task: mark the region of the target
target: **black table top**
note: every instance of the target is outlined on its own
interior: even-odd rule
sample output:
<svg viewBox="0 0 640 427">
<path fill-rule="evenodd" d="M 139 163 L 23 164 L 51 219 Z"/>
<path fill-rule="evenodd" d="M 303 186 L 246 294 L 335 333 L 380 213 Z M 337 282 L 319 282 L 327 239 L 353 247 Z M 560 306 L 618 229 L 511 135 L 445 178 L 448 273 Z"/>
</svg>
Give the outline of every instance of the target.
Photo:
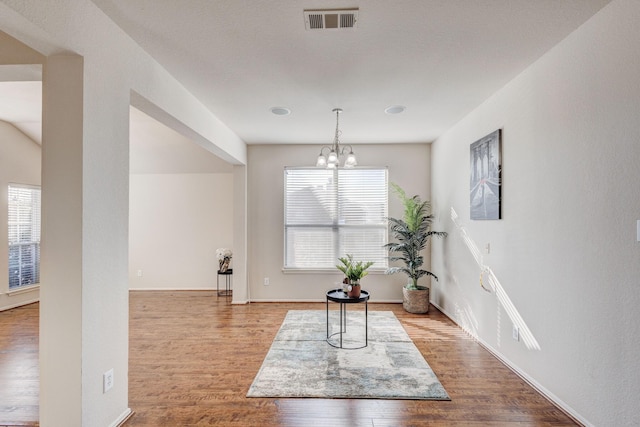
<svg viewBox="0 0 640 427">
<path fill-rule="evenodd" d="M 369 300 L 369 294 L 366 290 L 361 290 L 361 295 L 357 298 L 353 297 L 349 297 L 342 289 L 334 289 L 327 292 L 326 296 L 328 300 L 335 302 L 342 303 L 360 303 Z"/>
<path fill-rule="evenodd" d="M 227 269 L 227 270 L 223 272 L 219 270 L 218 270 L 217 274 L 222 275 L 232 275 L 233 273 L 233 269 Z"/>
</svg>

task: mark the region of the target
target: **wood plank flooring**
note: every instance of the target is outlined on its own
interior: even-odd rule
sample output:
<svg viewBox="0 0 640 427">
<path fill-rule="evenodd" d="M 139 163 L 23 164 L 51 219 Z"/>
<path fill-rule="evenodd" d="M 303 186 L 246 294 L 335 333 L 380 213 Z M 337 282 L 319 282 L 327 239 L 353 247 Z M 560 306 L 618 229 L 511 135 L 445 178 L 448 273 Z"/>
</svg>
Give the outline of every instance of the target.
<svg viewBox="0 0 640 427">
<path fill-rule="evenodd" d="M 315 426 L 544 426 L 574 426 L 574 422 L 519 378 L 433 307 L 427 316 L 405 313 L 400 304 L 369 304 L 369 310 L 389 310 L 395 313 L 450 395 L 451 401 L 358 400 L 342 399 L 251 399 L 244 397 L 289 309 L 324 309 L 324 303 L 258 303 L 231 306 L 225 297 L 216 297 L 215 292 L 164 292 L 146 291 L 130 293 L 130 335 L 129 404 L 134 413 L 125 426 Z M 37 425 L 37 303 L 0 314 L 0 425 Z M 15 362 L 25 358 L 32 360 L 23 366 Z"/>
<path fill-rule="evenodd" d="M 39 355 L 38 350 L 39 332 L 39 304 L 31 304 L 22 307 L 0 312 L 0 426 L 24 426 L 37 425 L 39 406 Z"/>
</svg>

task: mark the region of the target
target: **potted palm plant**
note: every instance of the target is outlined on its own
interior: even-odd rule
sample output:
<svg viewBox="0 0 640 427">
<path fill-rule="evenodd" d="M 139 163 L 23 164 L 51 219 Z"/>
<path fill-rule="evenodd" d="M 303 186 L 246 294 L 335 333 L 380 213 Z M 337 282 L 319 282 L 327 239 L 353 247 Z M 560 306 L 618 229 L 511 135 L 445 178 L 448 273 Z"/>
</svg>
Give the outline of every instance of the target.
<svg viewBox="0 0 640 427">
<path fill-rule="evenodd" d="M 368 274 L 367 269 L 375 263 L 371 262 L 355 261 L 352 254 L 347 254 L 347 256 L 338 259 L 342 263 L 335 266 L 344 273 L 345 277 L 343 283 L 347 285 L 347 292 L 349 297 L 358 298 L 361 292 L 361 287 L 360 280 Z"/>
<path fill-rule="evenodd" d="M 389 258 L 391 262 L 400 261 L 405 265 L 391 267 L 386 270 L 386 274 L 403 273 L 408 277 L 409 281 L 403 288 L 403 308 L 410 313 L 427 313 L 429 306 L 429 287 L 418 285 L 418 279 L 424 276 L 430 276 L 438 280 L 437 276 L 431 272 L 422 268 L 424 261 L 422 251 L 432 236 L 445 237 L 447 232 L 432 231 L 431 227 L 434 216 L 430 213 L 431 207 L 429 201 L 422 201 L 418 194 L 411 197 L 406 195 L 405 191 L 396 184 L 391 183 L 391 186 L 402 202 L 404 207 L 404 214 L 403 219 L 387 218 L 391 234 L 395 241 L 385 245 L 389 252 Z"/>
</svg>

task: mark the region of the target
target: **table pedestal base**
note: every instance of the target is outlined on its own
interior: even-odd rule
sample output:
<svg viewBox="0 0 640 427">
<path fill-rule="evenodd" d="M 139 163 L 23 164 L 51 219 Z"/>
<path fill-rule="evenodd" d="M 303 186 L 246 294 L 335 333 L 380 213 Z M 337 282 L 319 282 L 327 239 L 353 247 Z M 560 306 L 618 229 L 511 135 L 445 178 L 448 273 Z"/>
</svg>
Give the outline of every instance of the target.
<svg viewBox="0 0 640 427">
<path fill-rule="evenodd" d="M 368 343 L 368 302 L 369 296 L 368 292 L 364 291 L 361 292 L 361 296 L 357 298 L 349 298 L 341 289 L 338 289 L 327 292 L 326 300 L 326 308 L 327 336 L 326 340 L 328 344 L 336 348 L 345 349 L 358 349 L 367 347 Z M 346 308 L 347 304 L 360 303 L 365 302 L 365 309 L 364 313 L 365 319 L 365 341 L 364 345 L 356 347 L 345 347 L 343 344 L 343 336 L 346 332 L 347 324 L 347 313 Z M 329 323 L 329 301 L 335 302 L 339 303 L 339 316 L 340 320 L 339 331 L 332 334 L 330 334 Z M 332 342 L 333 336 L 339 336 L 339 344 Z"/>
</svg>

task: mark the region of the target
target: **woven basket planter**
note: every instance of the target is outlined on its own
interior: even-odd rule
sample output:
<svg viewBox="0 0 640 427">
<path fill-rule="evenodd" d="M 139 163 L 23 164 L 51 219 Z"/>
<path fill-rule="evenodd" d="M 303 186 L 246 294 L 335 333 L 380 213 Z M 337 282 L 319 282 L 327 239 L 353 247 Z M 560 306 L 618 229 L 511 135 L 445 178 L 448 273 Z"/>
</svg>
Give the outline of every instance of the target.
<svg viewBox="0 0 640 427">
<path fill-rule="evenodd" d="M 423 314 L 428 312 L 429 306 L 429 288 L 425 287 L 420 287 L 416 290 L 410 290 L 403 287 L 403 307 L 407 312 L 417 314 Z"/>
</svg>

